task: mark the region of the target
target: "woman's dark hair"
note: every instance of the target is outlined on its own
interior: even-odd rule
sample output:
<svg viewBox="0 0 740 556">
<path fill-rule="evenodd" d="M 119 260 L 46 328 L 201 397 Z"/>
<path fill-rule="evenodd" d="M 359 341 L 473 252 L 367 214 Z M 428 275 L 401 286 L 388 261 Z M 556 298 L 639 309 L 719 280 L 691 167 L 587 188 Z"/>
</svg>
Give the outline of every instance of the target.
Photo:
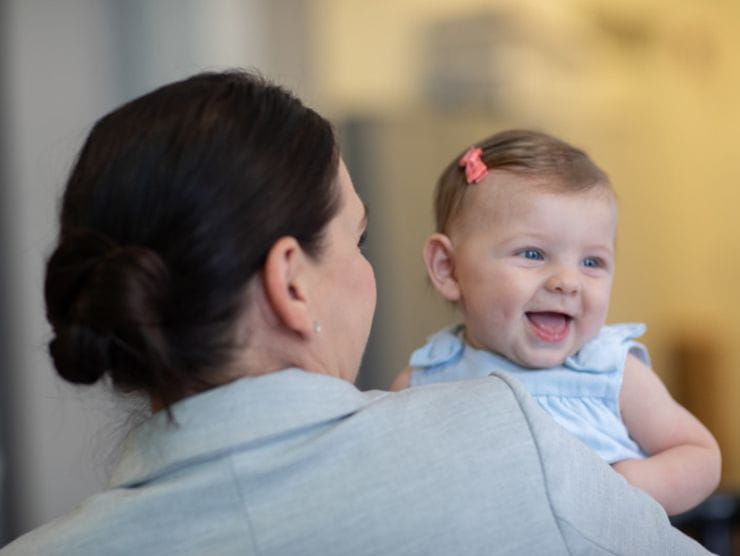
<svg viewBox="0 0 740 556">
<path fill-rule="evenodd" d="M 294 236 L 310 256 L 320 257 L 325 226 L 338 211 L 340 200 L 335 181 L 339 154 L 331 124 L 286 91 L 244 71 L 200 74 L 162 87 L 128 103 L 99 120 L 92 129 L 73 168 L 63 196 L 59 241 L 47 264 L 45 286 L 47 317 L 55 332 L 49 348 L 58 373 L 69 382 L 92 384 L 108 373 L 114 385 L 123 391 L 142 391 L 160 400 L 167 407 L 181 398 L 214 385 L 213 375 L 230 362 L 235 321 L 244 307 L 246 282 L 261 268 L 273 243 L 282 236 Z"/>
</svg>

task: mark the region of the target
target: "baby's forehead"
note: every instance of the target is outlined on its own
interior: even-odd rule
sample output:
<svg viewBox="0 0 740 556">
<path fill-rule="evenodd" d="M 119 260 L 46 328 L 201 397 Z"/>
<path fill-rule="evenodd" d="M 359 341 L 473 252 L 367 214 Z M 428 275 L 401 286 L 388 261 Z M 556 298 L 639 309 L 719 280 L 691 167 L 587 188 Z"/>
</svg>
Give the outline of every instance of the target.
<svg viewBox="0 0 740 556">
<path fill-rule="evenodd" d="M 524 176 L 511 173 L 494 171 L 483 181 L 478 184 L 469 185 L 455 215 L 450 224 L 451 231 L 459 231 L 485 225 L 502 218 L 510 219 L 518 214 L 523 215 L 535 205 L 541 205 L 551 199 L 572 199 L 582 201 L 605 203 L 613 210 L 616 219 L 617 210 L 616 197 L 608 182 L 591 184 L 585 187 L 567 183 L 557 178 L 542 176 Z"/>
</svg>

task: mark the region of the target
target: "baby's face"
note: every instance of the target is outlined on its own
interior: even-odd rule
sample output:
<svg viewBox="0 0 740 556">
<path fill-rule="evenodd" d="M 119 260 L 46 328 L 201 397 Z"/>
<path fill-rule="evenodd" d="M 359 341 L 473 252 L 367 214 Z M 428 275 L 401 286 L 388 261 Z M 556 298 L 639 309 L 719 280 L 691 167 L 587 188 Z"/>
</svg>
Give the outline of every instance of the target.
<svg viewBox="0 0 740 556">
<path fill-rule="evenodd" d="M 606 320 L 614 267 L 614 243 L 618 213 L 612 195 L 600 186 L 585 192 L 551 192 L 538 186 L 535 180 L 496 170 L 480 184 L 472 186 L 450 236 L 454 250 L 454 269 L 460 292 L 459 304 L 465 319 L 467 341 L 476 347 L 493 351 L 525 367 L 545 368 L 559 365 L 598 333 Z"/>
</svg>

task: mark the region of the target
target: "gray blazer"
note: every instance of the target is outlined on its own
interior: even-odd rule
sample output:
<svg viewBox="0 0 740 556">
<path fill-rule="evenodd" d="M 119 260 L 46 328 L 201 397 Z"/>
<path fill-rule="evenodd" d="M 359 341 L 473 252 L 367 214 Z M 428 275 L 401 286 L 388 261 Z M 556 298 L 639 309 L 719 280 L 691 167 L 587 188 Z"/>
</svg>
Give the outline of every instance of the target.
<svg viewBox="0 0 740 556">
<path fill-rule="evenodd" d="M 165 414 L 159 413 L 131 432 L 108 490 L 92 497 L 75 510 L 6 546 L 1 555 L 185 554 L 212 555 L 465 555 L 486 554 L 546 555 L 571 554 L 679 555 L 707 553 L 697 544 L 672 527 L 660 506 L 625 480 L 552 421 L 512 379 L 501 376 L 417 388 L 398 393 L 362 392 L 344 381 L 291 368 L 281 372 L 241 380 L 181 401 L 173 410 L 178 426 L 168 424 Z"/>
</svg>

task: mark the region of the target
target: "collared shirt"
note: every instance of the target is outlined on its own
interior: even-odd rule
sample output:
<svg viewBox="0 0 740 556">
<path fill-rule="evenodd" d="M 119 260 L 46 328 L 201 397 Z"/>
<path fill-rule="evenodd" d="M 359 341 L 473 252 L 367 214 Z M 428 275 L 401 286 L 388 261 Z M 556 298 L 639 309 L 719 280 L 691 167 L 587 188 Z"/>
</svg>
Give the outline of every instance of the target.
<svg viewBox="0 0 740 556">
<path fill-rule="evenodd" d="M 157 413 L 130 434 L 109 489 L 92 497 L 74 511 L 25 536 L 0 551 L 4 555 L 191 555 L 257 554 L 261 555 L 490 554 L 705 554 L 698 545 L 671 527 L 663 510 L 643 493 L 629 486 L 605 464 L 551 421 L 514 380 L 502 376 L 419 388 L 398 393 L 362 392 L 342 380 L 294 369 L 239 380 L 183 400 L 172 408 L 177 425 L 170 424 L 164 412 Z"/>
</svg>

